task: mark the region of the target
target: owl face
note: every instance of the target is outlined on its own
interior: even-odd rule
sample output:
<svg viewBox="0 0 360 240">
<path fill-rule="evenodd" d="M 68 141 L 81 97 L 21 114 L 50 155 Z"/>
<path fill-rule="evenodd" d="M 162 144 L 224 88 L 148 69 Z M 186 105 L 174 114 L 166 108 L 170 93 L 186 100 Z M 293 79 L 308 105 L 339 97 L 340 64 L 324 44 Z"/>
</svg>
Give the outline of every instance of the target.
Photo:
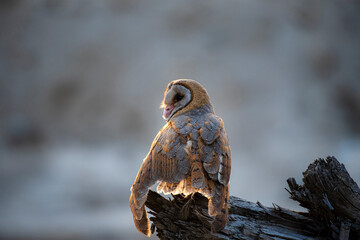
<svg viewBox="0 0 360 240">
<path fill-rule="evenodd" d="M 170 84 L 167 89 L 164 96 L 163 105 L 162 105 L 164 109 L 163 113 L 163 117 L 165 120 L 169 120 L 174 114 L 188 105 L 188 104 L 191 100 L 191 92 L 189 89 L 182 85 L 176 84 Z"/>
<path fill-rule="evenodd" d="M 167 122 L 173 117 L 181 114 L 195 108 L 200 107 L 205 104 L 211 103 L 208 94 L 203 86 L 197 82 L 193 80 L 187 79 L 178 79 L 180 80 L 175 80 L 169 83 L 165 91 L 163 100 L 161 106 L 164 110 L 163 111 L 163 117 Z"/>
</svg>

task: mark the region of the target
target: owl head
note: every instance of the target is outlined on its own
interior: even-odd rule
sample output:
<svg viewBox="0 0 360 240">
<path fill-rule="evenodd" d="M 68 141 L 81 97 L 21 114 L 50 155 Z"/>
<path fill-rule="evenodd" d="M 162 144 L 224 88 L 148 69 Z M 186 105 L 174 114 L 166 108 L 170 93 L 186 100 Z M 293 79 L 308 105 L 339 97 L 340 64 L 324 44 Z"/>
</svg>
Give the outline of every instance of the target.
<svg viewBox="0 0 360 240">
<path fill-rule="evenodd" d="M 164 98 L 161 104 L 161 108 L 163 108 L 163 118 L 167 121 L 174 117 L 182 114 L 186 112 L 200 107 L 207 104 L 211 105 L 209 96 L 205 88 L 201 84 L 196 81 L 189 79 L 179 79 L 173 81 L 169 83 L 164 93 Z"/>
</svg>

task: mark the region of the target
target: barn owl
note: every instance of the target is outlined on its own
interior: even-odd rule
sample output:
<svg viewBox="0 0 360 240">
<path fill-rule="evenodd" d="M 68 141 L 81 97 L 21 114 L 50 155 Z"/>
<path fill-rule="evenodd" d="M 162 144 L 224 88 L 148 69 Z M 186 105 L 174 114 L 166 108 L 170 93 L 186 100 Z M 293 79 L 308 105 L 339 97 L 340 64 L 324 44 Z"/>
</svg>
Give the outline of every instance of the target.
<svg viewBox="0 0 360 240">
<path fill-rule="evenodd" d="M 154 139 L 149 151 L 142 164 L 131 188 L 131 193 L 129 201 L 135 224 L 138 230 L 149 237 L 151 233 L 149 220 L 144 206 L 149 189 L 158 182 L 157 192 L 189 195 L 198 191 L 209 199 L 208 208 L 209 215 L 214 217 L 211 226 L 211 232 L 218 232 L 222 230 L 228 221 L 229 189 L 229 181 L 231 166 L 231 158 L 229 142 L 222 119 L 216 115 L 208 94 L 204 87 L 196 81 L 188 79 L 179 79 L 168 83 L 161 106 L 163 110 L 163 117 L 167 122 Z"/>
</svg>

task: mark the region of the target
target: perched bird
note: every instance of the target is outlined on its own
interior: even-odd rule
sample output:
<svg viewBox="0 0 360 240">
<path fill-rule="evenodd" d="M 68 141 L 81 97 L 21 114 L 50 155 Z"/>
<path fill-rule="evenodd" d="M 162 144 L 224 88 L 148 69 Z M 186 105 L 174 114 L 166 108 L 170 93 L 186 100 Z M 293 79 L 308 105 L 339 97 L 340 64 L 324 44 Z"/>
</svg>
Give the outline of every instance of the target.
<svg viewBox="0 0 360 240">
<path fill-rule="evenodd" d="M 163 117 L 167 122 L 154 139 L 149 152 L 143 161 L 132 187 L 129 202 L 135 224 L 138 230 L 149 237 L 151 233 L 149 220 L 144 205 L 147 197 L 148 191 L 155 183 L 159 182 L 157 189 L 158 192 L 189 195 L 198 191 L 209 199 L 208 208 L 209 215 L 214 217 L 211 226 L 211 232 L 218 232 L 222 230 L 228 221 L 229 187 L 229 181 L 231 166 L 231 158 L 229 142 L 222 119 L 215 114 L 208 94 L 204 87 L 196 81 L 188 79 L 179 79 L 169 83 L 165 91 L 161 108 L 163 108 Z"/>
</svg>

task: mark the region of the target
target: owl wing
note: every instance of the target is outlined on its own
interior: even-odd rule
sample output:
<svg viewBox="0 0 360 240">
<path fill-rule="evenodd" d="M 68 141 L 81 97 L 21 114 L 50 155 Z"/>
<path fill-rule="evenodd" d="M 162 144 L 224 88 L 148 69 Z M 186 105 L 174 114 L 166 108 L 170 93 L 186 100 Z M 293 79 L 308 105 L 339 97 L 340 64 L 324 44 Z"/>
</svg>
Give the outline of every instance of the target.
<svg viewBox="0 0 360 240">
<path fill-rule="evenodd" d="M 208 114 L 207 120 L 205 121 L 203 125 L 200 129 L 199 150 L 200 158 L 203 164 L 204 169 L 209 175 L 212 180 L 217 181 L 223 185 L 227 185 L 229 181 L 231 168 L 231 158 L 230 147 L 228 137 L 225 131 L 224 125 L 222 119 L 213 114 Z"/>
<path fill-rule="evenodd" d="M 204 188 L 203 193 L 208 196 L 209 200 L 208 210 L 210 215 L 215 216 L 215 218 L 212 224 L 212 232 L 218 232 L 224 228 L 228 220 L 229 194 L 229 181 L 231 169 L 231 155 L 229 142 L 222 119 L 213 114 L 209 114 L 206 120 L 200 130 L 199 147 L 199 155 L 205 171 L 210 179 L 207 182 L 207 187 Z"/>
<path fill-rule="evenodd" d="M 150 236 L 150 226 L 144 204 L 146 200 L 149 188 L 151 188 L 158 180 L 170 183 L 176 183 L 183 179 L 190 169 L 190 165 L 185 156 L 184 140 L 182 136 L 175 131 L 174 125 L 167 123 L 159 132 L 155 138 L 151 146 L 148 154 L 144 160 L 140 168 L 131 190 L 130 200 L 129 198 L 130 207 L 132 211 L 135 224 L 138 230 L 144 233 L 145 235 Z"/>
</svg>

